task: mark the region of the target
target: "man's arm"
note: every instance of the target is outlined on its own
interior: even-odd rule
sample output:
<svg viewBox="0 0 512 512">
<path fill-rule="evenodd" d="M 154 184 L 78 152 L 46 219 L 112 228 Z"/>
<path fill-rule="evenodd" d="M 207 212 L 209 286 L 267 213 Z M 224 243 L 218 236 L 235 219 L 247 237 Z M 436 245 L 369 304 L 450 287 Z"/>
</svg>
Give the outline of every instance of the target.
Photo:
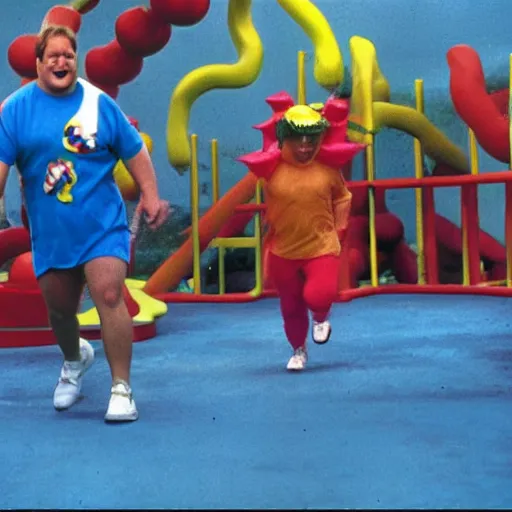
<svg viewBox="0 0 512 512">
<path fill-rule="evenodd" d="M 146 146 L 145 143 L 137 154 L 124 162 L 127 168 L 133 177 L 139 187 L 141 194 L 145 197 L 158 199 L 158 190 L 156 176 L 152 161 Z"/>
<path fill-rule="evenodd" d="M 3 197 L 6 184 L 10 167 L 6 164 L 5 163 L 0 161 L 0 198 L 2 198 Z"/>
</svg>

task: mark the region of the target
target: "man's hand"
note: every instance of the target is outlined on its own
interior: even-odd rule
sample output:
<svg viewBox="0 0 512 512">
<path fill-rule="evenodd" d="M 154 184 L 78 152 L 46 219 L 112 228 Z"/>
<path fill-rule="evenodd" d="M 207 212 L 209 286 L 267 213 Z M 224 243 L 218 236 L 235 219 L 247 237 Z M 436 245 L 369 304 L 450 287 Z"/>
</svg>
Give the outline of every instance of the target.
<svg viewBox="0 0 512 512">
<path fill-rule="evenodd" d="M 143 214 L 147 224 L 151 230 L 155 230 L 162 226 L 168 217 L 171 211 L 169 202 L 158 198 L 158 196 L 150 197 L 142 195 L 140 200 L 136 209 L 137 214 Z"/>
</svg>

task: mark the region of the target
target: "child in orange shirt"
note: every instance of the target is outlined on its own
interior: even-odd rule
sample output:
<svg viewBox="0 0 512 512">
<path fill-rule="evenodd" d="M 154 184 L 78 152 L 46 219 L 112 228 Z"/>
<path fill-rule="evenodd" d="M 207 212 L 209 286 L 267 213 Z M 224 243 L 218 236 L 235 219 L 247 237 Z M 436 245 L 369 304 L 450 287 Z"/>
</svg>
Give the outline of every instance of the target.
<svg viewBox="0 0 512 512">
<path fill-rule="evenodd" d="M 318 111 L 304 105 L 297 105 L 288 109 L 276 124 L 276 132 L 280 154 L 275 167 L 264 178 L 264 196 L 267 209 L 265 219 L 269 229 L 266 238 L 268 252 L 268 273 L 279 296 L 286 337 L 293 349 L 293 354 L 287 365 L 287 370 L 298 371 L 305 369 L 308 357 L 306 342 L 309 328 L 309 311 L 312 312 L 313 323 L 312 338 L 318 345 L 328 342 L 331 332 L 329 317 L 331 307 L 338 297 L 339 258 L 341 249 L 339 234 L 346 230 L 351 206 L 351 195 L 339 170 L 323 163 L 317 158 L 325 133 L 331 125 Z M 360 149 L 352 147 L 352 156 Z"/>
</svg>

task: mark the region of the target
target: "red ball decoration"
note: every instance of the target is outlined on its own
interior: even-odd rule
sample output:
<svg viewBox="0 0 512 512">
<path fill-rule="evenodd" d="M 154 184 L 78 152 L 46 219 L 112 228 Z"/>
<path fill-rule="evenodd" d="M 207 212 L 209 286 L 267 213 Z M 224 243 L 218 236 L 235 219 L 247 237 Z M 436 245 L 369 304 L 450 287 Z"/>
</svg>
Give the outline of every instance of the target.
<svg viewBox="0 0 512 512">
<path fill-rule="evenodd" d="M 151 7 L 162 21 L 178 26 L 190 26 L 198 23 L 207 15 L 210 5 L 210 0 L 150 0 Z"/>
<path fill-rule="evenodd" d="M 50 25 L 59 25 L 68 27 L 77 34 L 81 26 L 81 14 L 71 6 L 65 5 L 57 5 L 49 9 L 43 20 L 42 27 Z"/>
<path fill-rule="evenodd" d="M 100 83 L 95 83 L 91 81 L 90 82 L 91 84 L 99 88 L 100 89 L 109 96 L 115 100 L 118 96 L 120 91 L 120 87 L 118 86 L 105 85 Z"/>
<path fill-rule="evenodd" d="M 141 71 L 143 66 L 143 58 L 131 56 L 123 49 L 115 39 L 106 45 L 91 49 L 87 54 L 85 60 L 85 71 L 90 82 L 107 86 L 116 86 L 127 83 L 134 79 Z"/>
<path fill-rule="evenodd" d="M 33 78 L 30 78 L 24 77 L 21 79 L 20 86 L 23 86 L 37 79 Z"/>
<path fill-rule="evenodd" d="M 161 21 L 154 11 L 145 7 L 136 7 L 123 12 L 117 19 L 115 25 L 115 31 L 117 40 L 122 48 L 130 54 L 135 56 L 146 57 L 154 54 L 163 49 L 170 39 L 172 29 L 170 24 Z"/>
<path fill-rule="evenodd" d="M 23 288 L 38 288 L 38 284 L 33 267 L 32 258 L 32 252 L 25 252 L 14 259 L 9 270 L 8 277 L 8 283 Z"/>
<path fill-rule="evenodd" d="M 133 117 L 128 115 L 128 120 L 129 120 L 131 125 L 135 127 L 138 130 L 136 131 L 140 131 L 139 129 L 139 125 L 138 120 Z"/>
<path fill-rule="evenodd" d="M 37 40 L 37 35 L 33 34 L 25 34 L 17 37 L 9 46 L 7 52 L 8 61 L 11 67 L 16 73 L 22 77 L 33 78 L 37 78 L 36 59 L 35 47 Z"/>
</svg>

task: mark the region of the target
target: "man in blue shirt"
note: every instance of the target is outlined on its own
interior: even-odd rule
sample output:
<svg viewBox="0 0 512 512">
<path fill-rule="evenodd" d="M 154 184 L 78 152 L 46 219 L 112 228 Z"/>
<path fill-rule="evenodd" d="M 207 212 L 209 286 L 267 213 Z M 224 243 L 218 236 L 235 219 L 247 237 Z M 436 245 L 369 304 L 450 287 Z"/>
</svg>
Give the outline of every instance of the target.
<svg viewBox="0 0 512 512">
<path fill-rule="evenodd" d="M 94 350 L 88 342 L 80 337 L 77 316 L 83 289 L 86 282 L 101 319 L 103 341 L 112 376 L 111 396 L 105 417 L 105 421 L 133 421 L 139 417 L 130 386 L 130 374 L 133 334 L 132 321 L 123 298 L 122 290 L 129 260 L 129 230 L 124 202 L 113 177 L 113 170 L 118 159 L 122 159 L 140 187 L 141 199 L 138 207 L 152 230 L 161 226 L 169 214 L 169 204 L 159 198 L 154 169 L 147 150 L 138 132 L 111 98 L 88 82 L 77 77 L 77 46 L 74 33 L 65 27 L 49 26 L 41 32 L 36 47 L 38 79 L 16 91 L 4 102 L 0 116 L 0 198 L 4 191 L 9 169 L 15 163 L 21 176 L 25 204 L 30 226 L 34 270 L 48 309 L 50 324 L 65 358 L 54 394 L 54 405 L 57 410 L 67 409 L 79 399 L 83 375 L 94 361 Z"/>
</svg>

